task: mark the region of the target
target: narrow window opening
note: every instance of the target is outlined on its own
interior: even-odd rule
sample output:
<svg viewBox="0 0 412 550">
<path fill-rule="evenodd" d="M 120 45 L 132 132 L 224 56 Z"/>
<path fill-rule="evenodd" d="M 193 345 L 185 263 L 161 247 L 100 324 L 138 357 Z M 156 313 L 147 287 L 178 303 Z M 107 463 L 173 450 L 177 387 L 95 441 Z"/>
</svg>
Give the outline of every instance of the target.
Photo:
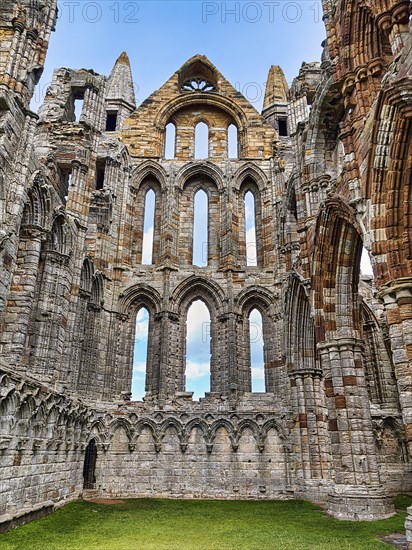
<svg viewBox="0 0 412 550">
<path fill-rule="evenodd" d="M 151 265 L 153 261 L 153 244 L 154 228 L 155 206 L 155 192 L 151 189 L 149 189 L 146 194 L 145 200 L 144 221 L 143 233 L 142 256 L 142 264 L 147 265 Z"/>
<path fill-rule="evenodd" d="M 368 251 L 364 246 L 362 249 L 361 263 L 360 268 L 362 277 L 368 278 L 369 279 L 373 279 L 374 275 L 373 274 L 373 270 L 371 261 L 370 256 Z"/>
<path fill-rule="evenodd" d="M 105 161 L 98 161 L 96 164 L 96 176 L 95 180 L 96 190 L 101 190 L 104 188 L 105 172 Z"/>
<path fill-rule="evenodd" d="M 170 160 L 175 159 L 175 153 L 176 131 L 176 126 L 172 123 L 168 123 L 166 126 L 165 150 L 165 159 Z"/>
<path fill-rule="evenodd" d="M 250 349 L 251 382 L 252 392 L 265 392 L 264 361 L 264 353 L 263 330 L 262 317 L 260 313 L 257 309 L 253 309 L 249 315 L 249 327 Z"/>
<path fill-rule="evenodd" d="M 193 398 L 197 400 L 210 390 L 210 371 L 211 349 L 211 329 L 210 314 L 208 308 L 202 300 L 195 300 L 188 309 L 186 324 L 186 356 L 185 383 L 186 391 L 193 392 Z"/>
<path fill-rule="evenodd" d="M 84 102 L 84 91 L 74 91 L 73 94 L 73 112 L 74 120 L 75 122 L 79 122 L 82 114 Z"/>
<path fill-rule="evenodd" d="M 246 266 L 257 266 L 257 256 L 256 233 L 255 199 L 254 194 L 250 191 L 246 192 L 244 200 L 245 204 L 245 228 L 246 236 L 245 234 L 246 250 Z"/>
<path fill-rule="evenodd" d="M 287 121 L 286 119 L 280 119 L 278 120 L 279 132 L 279 136 L 286 137 L 288 136 Z"/>
<path fill-rule="evenodd" d="M 230 124 L 228 128 L 228 158 L 237 159 L 238 157 L 238 131 L 237 127 L 233 124 Z"/>
<path fill-rule="evenodd" d="M 135 330 L 133 361 L 132 383 L 131 392 L 133 401 L 141 401 L 145 395 L 145 387 L 147 364 L 148 346 L 149 312 L 145 307 L 141 307 L 137 312 Z"/>
<path fill-rule="evenodd" d="M 72 171 L 62 172 L 62 180 L 63 184 L 62 193 L 64 201 L 64 203 L 67 203 L 70 190 L 73 185 L 72 176 Z"/>
<path fill-rule="evenodd" d="M 195 128 L 195 159 L 205 159 L 209 157 L 208 142 L 208 137 L 209 139 L 208 132 L 209 134 L 208 127 L 204 122 L 199 122 Z"/>
<path fill-rule="evenodd" d="M 117 127 L 117 122 L 118 112 L 116 111 L 109 112 L 106 113 L 106 125 L 105 130 L 109 132 L 112 132 L 116 131 Z"/>
<path fill-rule="evenodd" d="M 208 198 L 206 192 L 201 189 L 195 193 L 194 202 L 193 238 L 193 251 L 192 264 L 201 267 L 208 266 Z"/>
<path fill-rule="evenodd" d="M 92 439 L 88 444 L 85 451 L 85 454 L 83 470 L 83 489 L 94 489 L 96 481 L 95 476 L 95 470 L 97 458 L 97 449 L 95 439 Z"/>
</svg>

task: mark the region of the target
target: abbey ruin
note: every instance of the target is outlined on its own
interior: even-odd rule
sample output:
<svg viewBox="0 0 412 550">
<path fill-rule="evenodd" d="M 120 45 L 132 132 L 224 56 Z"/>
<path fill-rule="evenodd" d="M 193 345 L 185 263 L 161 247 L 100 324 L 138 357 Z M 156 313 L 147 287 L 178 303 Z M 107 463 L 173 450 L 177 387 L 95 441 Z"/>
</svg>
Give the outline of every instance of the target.
<svg viewBox="0 0 412 550">
<path fill-rule="evenodd" d="M 344 519 L 388 518 L 394 511 L 391 496 L 412 490 L 411 454 L 412 450 L 412 48 L 409 0 L 322 0 L 327 35 L 321 62 L 304 63 L 290 88 L 279 66 L 271 66 L 261 115 L 204 55 L 196 55 L 179 68 L 164 85 L 136 108 L 129 57 L 122 52 L 108 77 L 89 70 L 57 69 L 38 115 L 28 109 L 42 70 L 57 11 L 56 0 L 2 0 L 0 7 L 0 501 L 1 522 L 19 521 L 86 494 L 104 497 L 159 497 L 266 499 L 301 498 L 324 502 L 329 513 Z M 198 402 L 186 388 L 186 317 L 189 306 L 200 298 L 210 312 L 210 391 Z M 137 314 L 143 306 L 150 315 L 144 401 L 131 401 L 134 334 Z M 252 392 L 249 314 L 257 308 L 263 319 L 265 392 Z M 194 197 L 201 189 L 208 197 L 207 266 L 193 264 Z M 245 229 L 245 194 L 251 192 L 255 203 L 257 265 L 247 264 Z M 152 264 L 142 262 L 143 222 L 148 191 L 155 195 Z M 208 159 L 195 159 L 195 128 L 200 122 L 208 126 Z M 375 277 L 360 276 L 361 250 L 369 251 Z M 174 126 L 174 158 L 165 158 L 166 128 Z M 237 154 L 228 153 L 228 128 L 234 126 L 237 133 Z M 84 104 L 76 120 L 75 102 Z M 412 513 L 408 535 L 412 539 Z"/>
</svg>

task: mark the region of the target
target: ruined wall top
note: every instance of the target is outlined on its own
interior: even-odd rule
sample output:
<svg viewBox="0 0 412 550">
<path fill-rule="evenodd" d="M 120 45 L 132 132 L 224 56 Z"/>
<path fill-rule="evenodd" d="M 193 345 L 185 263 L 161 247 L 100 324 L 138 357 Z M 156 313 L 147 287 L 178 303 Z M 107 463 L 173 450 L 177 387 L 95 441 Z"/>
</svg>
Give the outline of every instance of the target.
<svg viewBox="0 0 412 550">
<path fill-rule="evenodd" d="M 277 140 L 276 131 L 262 117 L 243 95 L 232 86 L 205 56 L 196 55 L 187 61 L 163 86 L 144 101 L 125 123 L 122 137 L 132 156 L 159 158 L 163 157 L 166 125 L 171 122 L 178 126 L 179 122 L 188 123 L 194 127 L 198 122 L 205 122 L 211 130 L 222 128 L 222 124 L 227 127 L 231 124 L 236 125 L 239 133 L 239 157 L 262 159 L 273 157 L 273 145 Z M 180 156 L 185 160 L 191 160 L 190 151 Z M 215 155 L 220 157 L 220 151 Z"/>
<path fill-rule="evenodd" d="M 279 66 L 272 65 L 269 71 L 266 86 L 265 96 L 264 100 L 263 109 L 264 110 L 268 108 L 272 105 L 276 103 L 288 103 L 288 85 L 285 76 L 281 67 Z"/>
</svg>

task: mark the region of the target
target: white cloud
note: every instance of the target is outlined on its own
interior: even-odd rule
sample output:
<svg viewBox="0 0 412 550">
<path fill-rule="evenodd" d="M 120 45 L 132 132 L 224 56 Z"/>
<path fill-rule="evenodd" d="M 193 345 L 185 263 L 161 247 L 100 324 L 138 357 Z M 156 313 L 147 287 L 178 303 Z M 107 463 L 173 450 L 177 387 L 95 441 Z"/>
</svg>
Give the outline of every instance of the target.
<svg viewBox="0 0 412 550">
<path fill-rule="evenodd" d="M 373 275 L 373 271 L 371 262 L 369 254 L 365 247 L 362 251 L 361 262 L 361 273 L 364 275 Z"/>
<path fill-rule="evenodd" d="M 147 310 L 143 307 L 141 308 L 140 308 L 137 314 L 136 319 L 137 322 L 141 322 L 145 320 L 147 317 Z"/>
<path fill-rule="evenodd" d="M 256 240 L 256 235 L 255 228 L 253 227 L 248 229 L 246 233 L 246 245 L 247 259 L 247 263 L 249 266 L 253 266 L 257 265 L 257 261 Z"/>
<path fill-rule="evenodd" d="M 143 242 L 142 257 L 142 264 L 149 265 L 152 263 L 153 238 L 153 225 L 144 232 Z"/>
<path fill-rule="evenodd" d="M 141 374 L 145 374 L 146 372 L 146 363 L 144 362 L 138 362 L 133 365 L 133 372 L 136 373 Z"/>
<path fill-rule="evenodd" d="M 254 221 L 254 209 L 253 205 L 249 204 L 249 201 L 245 202 L 245 214 L 246 224 L 249 225 L 251 224 L 247 222 L 252 222 L 253 225 Z"/>
<path fill-rule="evenodd" d="M 191 380 L 198 379 L 210 374 L 210 365 L 206 363 L 199 363 L 193 362 L 189 360 L 186 366 L 186 379 Z"/>
<path fill-rule="evenodd" d="M 253 380 L 264 380 L 264 370 L 263 366 L 259 367 L 253 367 L 251 370 L 251 375 Z"/>
<path fill-rule="evenodd" d="M 135 344 L 144 340 L 148 338 L 148 330 L 149 320 L 147 310 L 141 308 L 137 315 L 136 321 L 135 340 Z"/>
<path fill-rule="evenodd" d="M 206 305 L 200 300 L 194 301 L 189 309 L 187 317 L 187 338 L 193 342 L 194 339 L 200 343 L 209 341 L 210 337 L 210 315 Z"/>
</svg>

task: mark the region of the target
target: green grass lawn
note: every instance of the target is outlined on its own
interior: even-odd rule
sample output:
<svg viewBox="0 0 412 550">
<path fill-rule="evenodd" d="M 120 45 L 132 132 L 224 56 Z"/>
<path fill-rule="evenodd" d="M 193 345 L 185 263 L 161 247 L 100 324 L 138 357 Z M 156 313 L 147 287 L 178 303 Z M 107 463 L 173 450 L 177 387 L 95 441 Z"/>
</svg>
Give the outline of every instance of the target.
<svg viewBox="0 0 412 550">
<path fill-rule="evenodd" d="M 115 505 L 108 505 L 79 501 L 70 504 L 47 517 L 16 529 L 0 536 L 0 550 L 67 550 L 94 549 L 111 550 L 213 549 L 300 550 L 388 549 L 392 548 L 378 539 L 380 535 L 404 532 L 405 512 L 401 511 L 395 516 L 386 520 L 373 522 L 342 522 L 328 516 L 319 508 L 305 501 L 212 501 L 145 499 L 134 499 Z M 412 497 L 397 497 L 396 508 L 405 509 L 412 501 Z"/>
</svg>

